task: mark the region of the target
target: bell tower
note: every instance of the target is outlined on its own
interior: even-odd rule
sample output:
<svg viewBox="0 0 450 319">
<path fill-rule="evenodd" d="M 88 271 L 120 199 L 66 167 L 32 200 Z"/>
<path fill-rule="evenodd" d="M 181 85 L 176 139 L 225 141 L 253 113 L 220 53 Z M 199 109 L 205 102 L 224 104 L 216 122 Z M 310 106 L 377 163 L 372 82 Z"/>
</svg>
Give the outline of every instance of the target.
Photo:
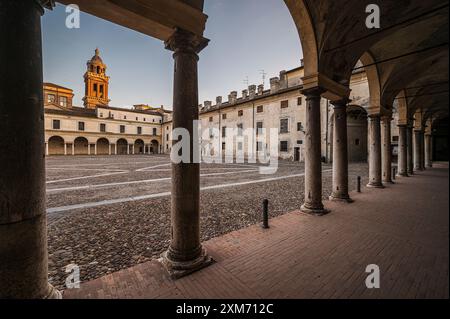
<svg viewBox="0 0 450 319">
<path fill-rule="evenodd" d="M 108 92 L 109 78 L 106 74 L 106 66 L 103 62 L 99 55 L 98 47 L 95 51 L 95 55 L 87 63 L 87 70 L 84 75 L 85 87 L 85 95 L 83 99 L 85 108 L 96 108 L 97 105 L 104 106 L 108 106 L 110 100 L 108 98 Z"/>
</svg>

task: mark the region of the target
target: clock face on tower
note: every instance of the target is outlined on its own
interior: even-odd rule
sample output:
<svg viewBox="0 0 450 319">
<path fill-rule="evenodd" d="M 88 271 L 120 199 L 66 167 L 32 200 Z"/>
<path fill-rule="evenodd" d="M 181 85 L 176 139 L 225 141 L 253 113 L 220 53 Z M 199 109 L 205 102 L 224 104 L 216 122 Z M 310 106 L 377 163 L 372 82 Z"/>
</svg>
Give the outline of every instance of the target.
<svg viewBox="0 0 450 319">
<path fill-rule="evenodd" d="M 103 62 L 99 54 L 99 50 L 98 47 L 95 51 L 95 55 L 87 63 L 87 70 L 84 75 L 85 87 L 85 96 L 83 99 L 85 108 L 95 108 L 99 105 L 102 106 L 108 106 L 109 102 L 108 93 L 109 78 L 106 74 L 106 66 Z"/>
</svg>

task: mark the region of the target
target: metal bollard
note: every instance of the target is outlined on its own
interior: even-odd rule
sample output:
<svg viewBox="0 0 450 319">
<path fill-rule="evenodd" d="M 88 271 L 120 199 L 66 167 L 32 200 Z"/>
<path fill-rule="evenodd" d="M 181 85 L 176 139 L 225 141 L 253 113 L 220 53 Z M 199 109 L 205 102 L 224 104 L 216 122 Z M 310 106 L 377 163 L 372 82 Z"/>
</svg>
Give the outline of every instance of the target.
<svg viewBox="0 0 450 319">
<path fill-rule="evenodd" d="M 268 217 L 268 203 L 269 203 L 268 199 L 264 199 L 263 202 L 263 221 L 262 228 L 266 228 L 265 229 L 269 228 Z"/>
<path fill-rule="evenodd" d="M 357 192 L 360 193 L 361 191 L 361 176 L 357 176 Z"/>
</svg>

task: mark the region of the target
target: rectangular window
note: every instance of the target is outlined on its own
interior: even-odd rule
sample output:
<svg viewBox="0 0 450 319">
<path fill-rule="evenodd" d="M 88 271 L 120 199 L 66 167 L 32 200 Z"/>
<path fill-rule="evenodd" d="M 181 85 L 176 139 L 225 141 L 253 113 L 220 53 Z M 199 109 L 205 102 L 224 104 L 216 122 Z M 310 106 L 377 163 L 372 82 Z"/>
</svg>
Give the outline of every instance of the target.
<svg viewBox="0 0 450 319">
<path fill-rule="evenodd" d="M 298 97 L 297 101 L 297 105 L 300 105 L 298 106 L 302 105 L 302 97 Z"/>
<path fill-rule="evenodd" d="M 243 116 L 243 110 L 239 110 L 238 112 L 238 116 Z"/>
<path fill-rule="evenodd" d="M 226 136 L 226 127 L 224 127 L 226 126 L 222 127 L 222 137 L 225 138 Z"/>
<path fill-rule="evenodd" d="M 56 96 L 53 94 L 48 94 L 47 98 L 47 102 L 50 103 L 54 103 L 56 99 Z"/>
<path fill-rule="evenodd" d="M 225 142 L 223 142 L 222 145 L 222 150 L 225 150 L 226 146 Z"/>
<path fill-rule="evenodd" d="M 264 142 L 258 141 L 256 145 L 256 151 L 262 151 L 263 147 L 262 149 L 263 144 L 262 143 Z"/>
<path fill-rule="evenodd" d="M 303 131 L 303 127 L 301 122 L 297 122 L 297 131 Z"/>
<path fill-rule="evenodd" d="M 78 122 L 78 130 L 80 131 L 84 131 L 85 129 L 85 123 L 83 122 Z"/>
<path fill-rule="evenodd" d="M 399 140 L 399 136 L 392 136 L 392 141 L 394 142 L 398 142 Z"/>
<path fill-rule="evenodd" d="M 288 141 L 280 141 L 280 152 L 287 152 L 288 150 Z"/>
<path fill-rule="evenodd" d="M 152 132 L 155 137 L 157 134 L 157 129 L 155 128 L 153 128 Z"/>
<path fill-rule="evenodd" d="M 243 125 L 242 123 L 237 125 L 238 131 L 238 136 L 242 136 L 243 134 Z"/>
<path fill-rule="evenodd" d="M 222 119 L 224 119 L 224 121 L 227 117 L 227 114 L 225 113 L 226 114 L 222 114 Z"/>
<path fill-rule="evenodd" d="M 59 131 L 60 127 L 60 120 L 53 120 L 53 124 L 52 125 L 53 129 L 58 129 Z"/>
<path fill-rule="evenodd" d="M 137 127 L 137 134 L 140 134 L 138 135 L 142 134 L 142 127 Z"/>
<path fill-rule="evenodd" d="M 263 126 L 263 122 L 257 122 L 256 125 L 256 135 L 261 135 L 262 133 Z"/>
<path fill-rule="evenodd" d="M 209 117 L 209 122 L 213 122 L 213 117 Z"/>
<path fill-rule="evenodd" d="M 257 105 L 257 113 L 261 113 L 265 110 L 264 109 L 263 105 L 259 105 L 258 107 Z"/>
<path fill-rule="evenodd" d="M 209 135 L 210 139 L 213 138 L 214 138 L 213 129 L 214 128 L 209 128 Z"/>
<path fill-rule="evenodd" d="M 100 132 L 106 132 L 106 124 L 102 123 L 100 125 Z"/>
<path fill-rule="evenodd" d="M 120 133 L 125 133 L 125 125 L 120 125 Z"/>
<path fill-rule="evenodd" d="M 288 108 L 289 104 L 288 100 L 283 100 L 285 101 L 281 101 L 281 108 Z"/>
<path fill-rule="evenodd" d="M 243 143 L 242 142 L 238 142 L 238 149 L 240 152 L 243 148 Z"/>
<path fill-rule="evenodd" d="M 168 142 L 169 138 L 169 134 L 166 134 L 166 139 Z"/>
<path fill-rule="evenodd" d="M 297 140 L 297 144 L 301 144 L 299 145 L 303 144 L 303 140 Z"/>
<path fill-rule="evenodd" d="M 126 115 L 125 114 L 123 118 L 126 119 L 127 119 Z"/>
<path fill-rule="evenodd" d="M 67 97 L 61 96 L 60 99 L 60 106 L 65 107 L 67 107 L 68 103 L 68 101 Z"/>
<path fill-rule="evenodd" d="M 289 123 L 288 119 L 280 119 L 280 133 L 288 133 L 289 131 L 288 125 Z"/>
</svg>

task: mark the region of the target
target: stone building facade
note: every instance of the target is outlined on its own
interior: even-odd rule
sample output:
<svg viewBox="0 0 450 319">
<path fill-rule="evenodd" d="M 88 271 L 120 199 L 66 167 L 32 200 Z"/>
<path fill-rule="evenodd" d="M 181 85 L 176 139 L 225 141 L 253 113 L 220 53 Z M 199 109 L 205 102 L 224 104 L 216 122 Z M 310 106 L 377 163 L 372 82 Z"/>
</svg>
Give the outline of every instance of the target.
<svg viewBox="0 0 450 319">
<path fill-rule="evenodd" d="M 270 88 L 265 89 L 263 85 L 256 86 L 251 84 L 247 89 L 242 90 L 239 95 L 237 91 L 230 92 L 227 101 L 223 101 L 222 95 L 217 97 L 214 104 L 210 101 L 205 101 L 199 107 L 199 117 L 203 133 L 202 145 L 210 144 L 206 149 L 213 154 L 217 152 L 225 153 L 226 145 L 226 128 L 238 128 L 244 130 L 248 128 L 277 128 L 279 136 L 278 143 L 279 158 L 294 161 L 304 161 L 305 117 L 306 97 L 300 93 L 304 71 L 303 65 L 288 71 L 281 71 L 278 77 L 270 78 Z M 347 108 L 347 116 L 349 160 L 354 162 L 367 160 L 368 149 L 367 122 L 367 109 L 369 105 L 369 91 L 366 73 L 362 69 L 352 75 L 350 87 L 352 91 L 349 96 L 351 100 Z M 322 160 L 331 163 L 333 144 L 333 107 L 327 100 L 322 98 L 320 106 L 321 112 L 321 138 Z M 164 116 L 163 135 L 164 152 L 169 153 L 171 148 L 172 132 L 171 113 Z M 259 150 L 260 146 L 254 137 L 252 146 L 248 146 L 248 140 L 240 141 L 234 141 L 233 149 L 238 152 L 243 149 L 246 156 L 251 152 L 256 155 Z M 393 144 L 398 138 L 398 131 L 396 126 L 392 123 L 392 130 Z M 265 149 L 270 149 L 270 139 L 267 139 Z M 213 130 L 220 134 L 212 134 Z"/>
<path fill-rule="evenodd" d="M 106 74 L 107 67 L 96 48 L 95 54 L 87 63 L 87 69 L 84 75 L 85 86 L 84 107 L 73 106 L 73 90 L 51 83 L 44 83 L 45 131 L 46 155 L 109 155 L 170 153 L 172 144 L 172 112 L 162 107 L 156 108 L 144 104 L 128 109 L 109 106 L 109 78 Z M 220 152 L 225 154 L 226 142 L 226 129 L 237 129 L 244 132 L 248 128 L 263 129 L 277 128 L 278 132 L 278 146 L 279 158 L 294 161 L 303 161 L 304 155 L 306 97 L 300 93 L 303 84 L 301 79 L 304 75 L 303 65 L 288 71 L 281 71 L 278 77 L 270 78 L 270 88 L 266 88 L 262 85 L 251 85 L 239 93 L 235 91 L 230 92 L 226 101 L 219 95 L 214 102 L 205 100 L 199 107 L 199 118 L 203 132 L 202 138 L 203 154 Z M 368 152 L 367 121 L 367 111 L 369 104 L 369 91 L 366 73 L 362 69 L 352 74 L 350 100 L 347 109 L 348 156 L 350 161 L 366 161 Z M 333 106 L 323 97 L 320 104 L 321 116 L 321 139 L 322 161 L 331 162 L 333 146 Z M 251 144 L 244 138 L 233 141 L 234 154 L 242 150 L 247 157 L 251 151 L 255 155 L 263 149 L 269 150 L 273 142 L 268 138 L 264 141 L 256 141 L 257 132 Z M 396 156 L 396 144 L 398 140 L 398 130 L 392 121 L 392 135 L 393 155 Z M 207 133 L 214 131 L 218 134 Z"/>
<path fill-rule="evenodd" d="M 103 155 L 126 154 L 154 154 L 162 152 L 162 124 L 164 116 L 172 112 L 161 107 L 157 109 L 147 105 L 135 105 L 132 109 L 128 109 L 109 106 L 108 90 L 109 78 L 106 74 L 106 66 L 100 58 L 98 48 L 94 56 L 87 63 L 87 70 L 84 76 L 85 88 L 84 107 L 73 106 L 73 93 L 71 89 L 50 83 L 44 83 L 45 141 L 47 155 Z"/>
</svg>

